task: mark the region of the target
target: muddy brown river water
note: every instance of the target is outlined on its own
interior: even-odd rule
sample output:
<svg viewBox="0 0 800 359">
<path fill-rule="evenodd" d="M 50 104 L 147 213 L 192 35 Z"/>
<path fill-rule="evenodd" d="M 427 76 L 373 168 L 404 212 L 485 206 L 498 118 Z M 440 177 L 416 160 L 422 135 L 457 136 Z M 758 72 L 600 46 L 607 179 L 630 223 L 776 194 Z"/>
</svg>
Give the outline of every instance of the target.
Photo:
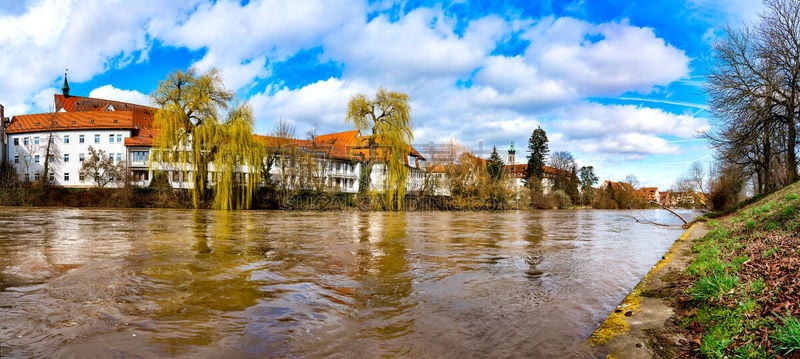
<svg viewBox="0 0 800 359">
<path fill-rule="evenodd" d="M 0 208 L 0 357 L 153 357 L 221 358 L 304 357 L 364 358 L 387 357 L 420 358 L 582 358 L 598 356 L 584 341 L 682 233 L 679 220 L 664 210 L 620 211 L 577 210 L 563 211 L 454 212 L 327 212 L 139 210 Z M 672 225 L 667 227 L 636 222 L 633 217 Z"/>
</svg>

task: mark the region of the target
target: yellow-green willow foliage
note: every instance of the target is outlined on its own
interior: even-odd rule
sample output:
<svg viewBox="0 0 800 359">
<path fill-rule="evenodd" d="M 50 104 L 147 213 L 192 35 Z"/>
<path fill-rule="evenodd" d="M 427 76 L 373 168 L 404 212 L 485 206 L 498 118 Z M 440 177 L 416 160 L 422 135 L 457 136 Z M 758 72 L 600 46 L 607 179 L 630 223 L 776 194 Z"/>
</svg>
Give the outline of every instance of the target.
<svg viewBox="0 0 800 359">
<path fill-rule="evenodd" d="M 213 178 L 216 182 L 213 208 L 230 209 L 246 208 L 250 206 L 256 179 L 260 179 L 260 162 L 263 158 L 263 147 L 253 141 L 252 134 L 253 121 L 251 109 L 245 103 L 228 110 L 233 94 L 225 90 L 218 72 L 214 70 L 198 75 L 192 69 L 186 72 L 177 71 L 160 83 L 152 98 L 160 107 L 155 116 L 155 128 L 160 131 L 155 140 L 154 158 L 163 169 L 181 170 L 184 179 L 191 179 L 193 204 L 195 208 L 201 207 L 209 187 L 208 181 L 210 169 L 216 171 Z"/>
<path fill-rule="evenodd" d="M 408 95 L 401 93 L 388 91 L 379 87 L 375 99 L 371 100 L 361 94 L 354 95 L 349 101 L 346 121 L 353 123 L 358 131 L 363 135 L 366 131 L 371 131 L 371 135 L 366 136 L 368 141 L 369 156 L 365 163 L 366 180 L 361 182 L 362 190 L 369 190 L 370 186 L 369 179 L 373 166 L 378 159 L 382 160 L 386 170 L 383 185 L 384 204 L 388 208 L 399 210 L 403 209 L 406 187 L 406 181 L 410 172 L 406 164 L 413 138 L 411 127 L 410 110 L 408 103 Z"/>
<path fill-rule="evenodd" d="M 234 108 L 229 114 L 226 122 L 217 126 L 214 141 L 217 147 L 217 151 L 213 159 L 213 165 L 215 184 L 213 207 L 217 209 L 243 209 L 250 208 L 254 191 L 261 182 L 261 163 L 266 155 L 265 147 L 257 142 L 252 136 L 253 122 L 252 109 L 247 105 L 241 105 Z"/>
</svg>

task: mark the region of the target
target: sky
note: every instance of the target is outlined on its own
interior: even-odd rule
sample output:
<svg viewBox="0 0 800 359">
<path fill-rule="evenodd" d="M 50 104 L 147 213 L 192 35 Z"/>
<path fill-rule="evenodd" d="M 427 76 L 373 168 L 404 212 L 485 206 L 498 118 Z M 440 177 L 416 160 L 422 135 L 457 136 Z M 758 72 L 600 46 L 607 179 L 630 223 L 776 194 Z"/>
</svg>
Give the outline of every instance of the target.
<svg viewBox="0 0 800 359">
<path fill-rule="evenodd" d="M 416 148 L 455 141 L 486 158 L 494 146 L 504 158 L 512 142 L 517 150 L 517 163 L 525 162 L 528 138 L 539 125 L 548 133 L 550 152 L 569 151 L 579 166 L 593 166 L 600 179 L 619 181 L 633 174 L 641 185 L 669 189 L 694 161 L 711 162 L 714 153 L 698 134 L 715 126 L 704 91 L 705 76 L 713 66 L 712 43 L 724 37 L 724 28 L 754 23 L 762 9 L 760 0 L 535 0 L 371 1 L 347 0 L 170 0 L 0 0 L 0 100 L 7 116 L 53 111 L 53 93 L 60 93 L 66 69 L 72 94 L 150 105 L 150 95 L 171 72 L 193 68 L 200 72 L 218 68 L 227 89 L 253 107 L 257 134 L 271 134 L 280 120 L 290 123 L 300 139 L 311 129 L 320 134 L 354 129 L 345 120 L 347 102 L 355 93 L 373 97 L 379 87 L 408 94 Z"/>
</svg>

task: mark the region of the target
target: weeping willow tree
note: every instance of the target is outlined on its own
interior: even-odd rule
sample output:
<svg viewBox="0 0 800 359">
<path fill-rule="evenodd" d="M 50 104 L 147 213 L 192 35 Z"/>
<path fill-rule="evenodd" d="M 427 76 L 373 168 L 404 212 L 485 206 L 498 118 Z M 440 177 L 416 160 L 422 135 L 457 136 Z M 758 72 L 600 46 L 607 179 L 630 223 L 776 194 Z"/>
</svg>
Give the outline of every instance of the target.
<svg viewBox="0 0 800 359">
<path fill-rule="evenodd" d="M 398 210 L 402 210 L 406 188 L 406 182 L 410 171 L 406 164 L 413 136 L 411 128 L 410 111 L 407 94 L 387 91 L 379 87 L 375 99 L 368 99 L 365 95 L 359 94 L 353 96 L 349 101 L 346 119 L 348 123 L 352 122 L 363 137 L 365 132 L 371 131 L 371 135 L 366 135 L 367 145 L 370 154 L 365 158 L 360 186 L 360 191 L 363 195 L 371 188 L 370 177 L 375 163 L 380 160 L 385 167 L 385 174 L 383 182 L 383 189 L 384 203 L 386 207 Z"/>
<path fill-rule="evenodd" d="M 218 72 L 214 70 L 198 75 L 193 69 L 186 72 L 177 71 L 160 83 L 152 98 L 160 107 L 156 113 L 154 127 L 160 131 L 155 140 L 154 161 L 163 168 L 180 171 L 182 178 L 190 180 L 193 205 L 197 209 L 203 206 L 209 191 L 209 173 L 214 172 L 215 188 L 212 207 L 218 209 L 237 209 L 250 207 L 255 184 L 260 178 L 260 163 L 263 158 L 263 146 L 255 142 L 252 136 L 253 120 L 252 111 L 247 104 L 238 104 L 229 109 L 233 94 L 225 89 Z"/>
</svg>

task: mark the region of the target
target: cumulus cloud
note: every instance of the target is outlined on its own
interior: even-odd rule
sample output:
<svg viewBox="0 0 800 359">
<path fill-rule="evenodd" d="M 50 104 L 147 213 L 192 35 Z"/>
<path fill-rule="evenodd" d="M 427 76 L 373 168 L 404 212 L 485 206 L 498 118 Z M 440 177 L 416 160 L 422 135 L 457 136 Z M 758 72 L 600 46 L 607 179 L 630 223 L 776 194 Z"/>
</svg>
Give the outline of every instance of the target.
<svg viewBox="0 0 800 359">
<path fill-rule="evenodd" d="M 146 105 L 150 105 L 150 100 L 149 96 L 140 92 L 133 90 L 125 90 L 116 88 L 112 85 L 109 84 L 96 88 L 89 93 L 89 97 L 105 99 L 137 104 Z"/>
<path fill-rule="evenodd" d="M 272 132 L 276 123 L 280 120 L 285 120 L 294 125 L 298 131 L 303 132 L 316 124 L 321 132 L 337 132 L 345 130 L 345 116 L 347 109 L 347 104 L 351 96 L 358 93 L 369 94 L 374 93 L 374 89 L 363 83 L 346 81 L 334 78 L 322 80 L 296 90 L 268 87 L 265 91 L 252 96 L 249 101 L 253 108 L 257 120 L 256 129 L 259 133 L 266 134 Z"/>
<path fill-rule="evenodd" d="M 148 34 L 151 22 L 177 18 L 175 14 L 183 11 L 184 6 L 191 7 L 192 3 L 188 1 L 178 1 L 163 3 L 157 0 L 115 3 L 112 7 L 106 0 L 43 0 L 30 3 L 25 12 L 11 15 L 0 14 L 0 23 L 4 24 L 0 37 L 0 70 L 3 74 L 3 84 L 0 88 L 0 98 L 13 108 L 21 108 L 36 100 L 34 96 L 42 89 L 51 87 L 63 76 L 65 68 L 69 68 L 70 80 L 74 82 L 82 82 L 108 70 L 121 68 L 146 58 L 146 53 L 152 45 L 152 39 Z"/>
<path fill-rule="evenodd" d="M 265 70 L 268 60 L 282 60 L 300 50 L 317 46 L 327 34 L 340 31 L 353 19 L 362 19 L 365 13 L 365 5 L 359 1 L 295 1 L 266 0 L 250 2 L 244 6 L 232 1 L 203 2 L 182 22 L 176 26 L 164 26 L 154 30 L 154 34 L 170 45 L 205 50 L 205 55 L 194 65 L 202 72 L 214 67 L 220 69 L 227 86 L 233 89 L 239 89 L 250 85 L 254 79 L 266 77 L 269 73 Z"/>
<path fill-rule="evenodd" d="M 577 147 L 581 152 L 590 153 L 621 154 L 638 158 L 649 155 L 660 154 L 675 154 L 680 152 L 680 147 L 664 138 L 672 138 L 689 139 L 708 129 L 709 125 L 707 120 L 687 115 L 672 114 L 659 109 L 626 105 L 603 105 L 595 103 L 582 103 L 554 112 L 554 118 L 549 122 L 554 131 L 562 135 L 560 139 L 565 145 Z"/>
<path fill-rule="evenodd" d="M 658 86 L 663 86 L 689 76 L 689 59 L 682 50 L 675 48 L 656 36 L 652 29 L 632 26 L 624 22 L 615 22 L 596 25 L 574 18 L 543 18 L 525 31 L 522 37 L 531 41 L 523 56 L 508 57 L 494 56 L 487 59 L 486 63 L 475 76 L 477 87 L 476 100 L 489 105 L 516 105 L 524 107 L 540 107 L 593 96 L 615 96 L 632 91 L 648 93 Z"/>
<path fill-rule="evenodd" d="M 326 40 L 326 55 L 335 60 L 346 63 L 345 71 L 348 76 L 395 83 L 402 83 L 428 77 L 454 77 L 467 75 L 482 64 L 483 60 L 492 50 L 508 28 L 508 24 L 498 17 L 490 16 L 471 22 L 462 37 L 454 34 L 455 21 L 444 16 L 441 9 L 417 8 L 393 23 L 386 15 L 380 15 L 365 23 L 354 23 L 350 26 L 328 36 Z"/>
</svg>

